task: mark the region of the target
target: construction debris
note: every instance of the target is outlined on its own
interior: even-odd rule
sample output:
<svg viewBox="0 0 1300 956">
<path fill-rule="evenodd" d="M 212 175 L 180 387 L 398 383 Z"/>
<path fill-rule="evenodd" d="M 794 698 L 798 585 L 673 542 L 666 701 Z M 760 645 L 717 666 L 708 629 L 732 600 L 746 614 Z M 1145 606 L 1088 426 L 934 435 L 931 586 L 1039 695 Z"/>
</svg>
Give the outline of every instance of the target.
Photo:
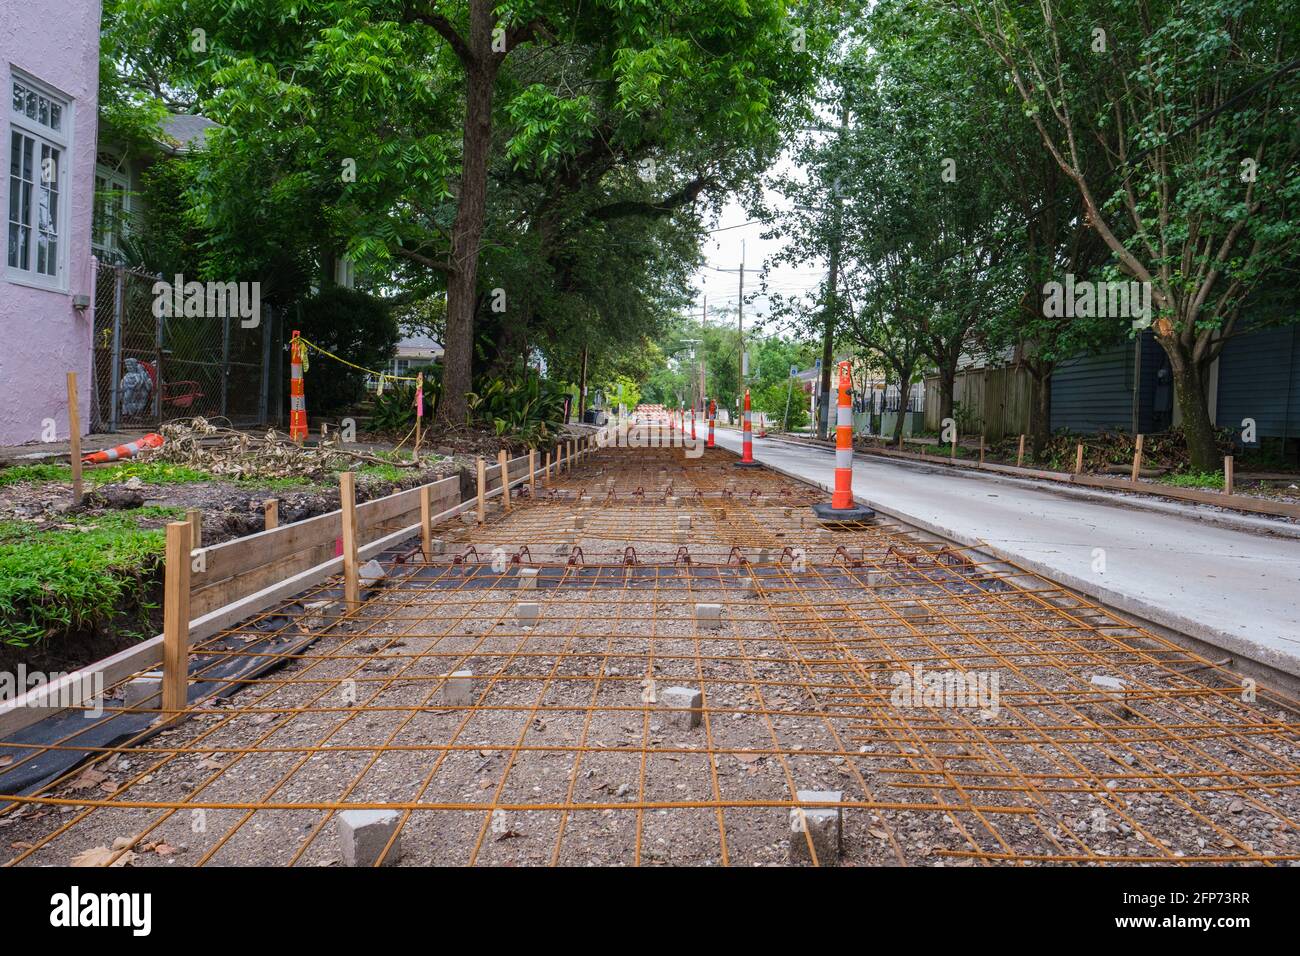
<svg viewBox="0 0 1300 956">
<path fill-rule="evenodd" d="M 297 444 L 273 428 L 260 438 L 245 432 L 218 426 L 199 416 L 191 420 L 169 422 L 160 429 L 165 440 L 160 447 L 142 450 L 139 455 L 142 460 L 171 462 L 232 479 L 263 479 L 286 478 L 321 480 L 335 472 L 362 463 L 381 464 L 414 469 L 420 466 L 414 461 L 380 456 L 343 447 L 342 432 L 337 430 L 314 444 Z"/>
</svg>

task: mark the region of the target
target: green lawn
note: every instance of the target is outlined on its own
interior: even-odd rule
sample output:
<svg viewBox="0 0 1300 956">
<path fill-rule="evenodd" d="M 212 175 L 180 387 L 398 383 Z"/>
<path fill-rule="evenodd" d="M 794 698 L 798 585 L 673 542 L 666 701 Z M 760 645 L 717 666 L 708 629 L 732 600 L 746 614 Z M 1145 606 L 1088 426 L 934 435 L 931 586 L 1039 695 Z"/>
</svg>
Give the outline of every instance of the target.
<svg viewBox="0 0 1300 956">
<path fill-rule="evenodd" d="M 164 553 L 164 531 L 160 528 L 141 528 L 139 521 L 164 521 L 183 517 L 179 509 L 143 508 L 131 512 L 72 519 L 53 529 L 22 521 L 0 521 L 0 642 L 17 647 L 30 647 L 48 636 L 107 621 L 123 613 L 139 615 L 142 630 L 152 606 L 141 600 L 140 580 L 155 573 Z"/>
</svg>

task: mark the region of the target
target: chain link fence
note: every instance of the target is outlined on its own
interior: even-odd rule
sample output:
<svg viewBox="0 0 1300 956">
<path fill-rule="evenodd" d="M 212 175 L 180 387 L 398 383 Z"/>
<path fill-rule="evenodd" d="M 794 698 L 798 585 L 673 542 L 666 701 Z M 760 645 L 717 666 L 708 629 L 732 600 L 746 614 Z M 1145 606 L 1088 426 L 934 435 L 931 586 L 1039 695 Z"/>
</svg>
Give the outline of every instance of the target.
<svg viewBox="0 0 1300 956">
<path fill-rule="evenodd" d="M 256 325 L 245 328 L 238 314 L 226 316 L 170 314 L 168 309 L 156 308 L 156 284 L 168 280 L 120 265 L 100 263 L 97 273 L 93 361 L 92 428 L 105 433 L 134 428 L 155 428 L 168 420 L 198 416 L 228 421 L 237 427 L 278 421 L 282 410 L 283 323 L 271 308 L 263 305 Z"/>
</svg>

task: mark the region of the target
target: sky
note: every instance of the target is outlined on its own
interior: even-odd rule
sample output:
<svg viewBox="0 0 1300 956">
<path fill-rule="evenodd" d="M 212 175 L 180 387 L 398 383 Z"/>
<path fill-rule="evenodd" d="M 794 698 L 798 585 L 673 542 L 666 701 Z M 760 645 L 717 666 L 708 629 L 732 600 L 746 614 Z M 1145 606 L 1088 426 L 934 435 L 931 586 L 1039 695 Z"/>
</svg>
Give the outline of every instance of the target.
<svg viewBox="0 0 1300 956">
<path fill-rule="evenodd" d="M 761 287 L 762 272 L 766 261 L 782 250 L 784 239 L 765 239 L 761 236 L 769 226 L 763 222 L 754 222 L 738 202 L 728 201 L 701 249 L 707 264 L 693 276 L 694 314 L 699 317 L 703 295 L 707 293 L 710 324 L 735 321 L 734 309 L 738 299 L 738 270 L 743 256 L 745 264 L 745 294 L 744 325 L 747 332 L 753 327 L 754 320 L 768 315 L 769 302 Z M 768 278 L 769 290 L 787 295 L 817 288 L 825 277 L 825 262 L 818 258 L 793 268 L 786 266 L 773 269 Z M 779 209 L 787 204 L 779 193 L 765 190 L 765 199 L 771 207 Z M 786 174 L 794 168 L 784 157 L 778 164 L 778 170 Z M 730 315 L 719 314 L 715 309 L 732 309 Z"/>
</svg>

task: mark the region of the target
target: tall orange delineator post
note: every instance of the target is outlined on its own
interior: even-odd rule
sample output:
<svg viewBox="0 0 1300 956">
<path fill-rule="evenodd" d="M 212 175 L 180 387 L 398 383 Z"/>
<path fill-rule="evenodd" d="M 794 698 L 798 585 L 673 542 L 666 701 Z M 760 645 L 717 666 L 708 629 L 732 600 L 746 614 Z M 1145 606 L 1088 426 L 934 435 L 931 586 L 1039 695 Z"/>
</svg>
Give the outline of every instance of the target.
<svg viewBox="0 0 1300 956">
<path fill-rule="evenodd" d="M 743 403 L 743 420 L 742 424 L 743 444 L 741 460 L 733 463 L 736 467 L 756 467 L 760 464 L 754 460 L 752 452 L 752 425 L 751 402 L 748 388 L 745 389 Z"/>
<path fill-rule="evenodd" d="M 709 417 L 708 422 L 708 434 L 706 448 L 715 448 L 714 430 L 716 411 L 716 400 L 711 400 L 709 406 L 708 413 Z"/>
<path fill-rule="evenodd" d="M 696 441 L 696 415 L 694 406 L 692 406 L 691 413 L 691 432 L 690 436 L 692 441 Z"/>
<path fill-rule="evenodd" d="M 307 437 L 308 429 L 306 412 L 302 361 L 304 348 L 300 340 L 299 331 L 293 330 L 291 338 L 290 427 L 290 440 L 302 443 Z"/>
<path fill-rule="evenodd" d="M 834 490 L 831 505 L 815 504 L 813 510 L 818 519 L 825 522 L 850 522 L 863 521 L 875 516 L 873 510 L 856 504 L 852 492 L 853 463 L 851 390 L 852 386 L 850 361 L 839 362 L 838 399 L 836 437 L 836 461 Z"/>
</svg>

